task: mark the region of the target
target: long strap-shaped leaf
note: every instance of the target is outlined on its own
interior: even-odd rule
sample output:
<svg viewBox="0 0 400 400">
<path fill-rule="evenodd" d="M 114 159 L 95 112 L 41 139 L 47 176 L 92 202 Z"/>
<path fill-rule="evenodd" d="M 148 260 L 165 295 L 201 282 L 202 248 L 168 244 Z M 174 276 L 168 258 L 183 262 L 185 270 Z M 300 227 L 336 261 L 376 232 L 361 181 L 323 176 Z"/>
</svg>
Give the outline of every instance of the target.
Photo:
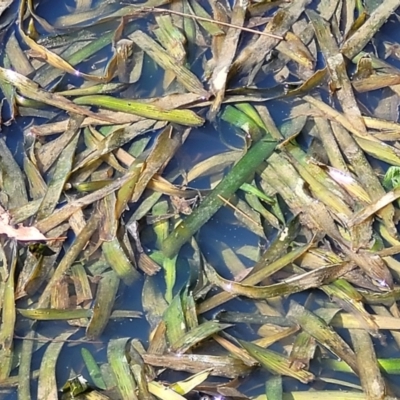
<svg viewBox="0 0 400 400">
<path fill-rule="evenodd" d="M 167 121 L 189 126 L 200 126 L 204 123 L 204 119 L 199 116 L 191 110 L 178 109 L 166 110 L 159 107 L 141 102 L 128 99 L 120 99 L 104 95 L 93 95 L 89 96 L 85 96 L 74 99 L 74 104 L 85 105 L 90 105 L 102 107 L 112 110 L 125 112 L 147 118 L 158 120 Z"/>
<path fill-rule="evenodd" d="M 226 176 L 204 200 L 199 207 L 192 214 L 176 227 L 172 233 L 166 238 L 162 244 L 163 251 L 166 257 L 172 257 L 177 254 L 182 245 L 188 241 L 219 209 L 240 187 L 255 171 L 261 162 L 268 158 L 275 150 L 277 142 L 269 137 L 265 137 L 255 144 L 239 161 Z"/>
</svg>

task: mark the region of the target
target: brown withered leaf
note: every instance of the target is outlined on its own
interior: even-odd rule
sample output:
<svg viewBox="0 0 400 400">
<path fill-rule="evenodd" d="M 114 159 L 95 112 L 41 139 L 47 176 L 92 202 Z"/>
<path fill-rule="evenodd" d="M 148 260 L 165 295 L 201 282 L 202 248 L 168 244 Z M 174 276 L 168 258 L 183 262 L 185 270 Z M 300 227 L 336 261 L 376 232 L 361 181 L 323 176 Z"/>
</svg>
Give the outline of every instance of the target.
<svg viewBox="0 0 400 400">
<path fill-rule="evenodd" d="M 340 263 L 322 267 L 290 278 L 282 282 L 267 286 L 253 286 L 226 280 L 219 276 L 211 266 L 206 263 L 204 265 L 207 277 L 211 283 L 219 287 L 229 293 L 236 295 L 241 295 L 249 298 L 260 299 L 286 295 L 309 289 L 314 287 L 318 287 L 325 282 L 330 282 L 354 268 L 350 263 Z"/>
<path fill-rule="evenodd" d="M 351 227 L 356 225 L 360 223 L 380 210 L 387 205 L 398 199 L 400 196 L 400 189 L 396 189 L 387 193 L 359 211 L 359 212 L 355 213 L 352 218 L 348 222 L 348 226 Z"/>
<path fill-rule="evenodd" d="M 244 25 L 247 3 L 237 0 L 234 5 L 232 15 L 232 19 L 231 23 L 236 26 L 229 28 L 223 43 L 223 56 L 219 58 L 216 62 L 217 63 L 213 72 L 210 83 L 212 90 L 215 95 L 215 100 L 210 108 L 209 117 L 212 121 L 216 116 L 216 115 L 219 110 L 223 100 L 230 67 L 234 59 L 239 41 L 241 31 L 235 27 Z"/>
</svg>

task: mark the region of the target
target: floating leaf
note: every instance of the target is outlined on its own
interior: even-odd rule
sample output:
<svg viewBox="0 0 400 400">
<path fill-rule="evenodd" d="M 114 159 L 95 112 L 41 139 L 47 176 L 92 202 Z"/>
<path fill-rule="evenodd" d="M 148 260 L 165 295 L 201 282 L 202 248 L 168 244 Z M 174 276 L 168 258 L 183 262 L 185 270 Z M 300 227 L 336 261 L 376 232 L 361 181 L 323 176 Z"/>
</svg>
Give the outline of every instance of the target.
<svg viewBox="0 0 400 400">
<path fill-rule="evenodd" d="M 5 234 L 7 237 L 15 239 L 19 241 L 43 241 L 51 240 L 46 237 L 36 228 L 32 226 L 28 227 L 22 226 L 22 225 L 15 228 L 10 225 L 10 215 L 0 206 L 0 234 Z"/>
</svg>

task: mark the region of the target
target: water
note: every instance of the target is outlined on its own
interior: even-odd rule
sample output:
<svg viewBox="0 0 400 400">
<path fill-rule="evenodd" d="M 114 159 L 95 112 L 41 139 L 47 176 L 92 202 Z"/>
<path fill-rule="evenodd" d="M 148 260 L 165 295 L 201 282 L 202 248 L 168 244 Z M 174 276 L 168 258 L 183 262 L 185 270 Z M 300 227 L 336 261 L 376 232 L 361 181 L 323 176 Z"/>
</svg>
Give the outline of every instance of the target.
<svg viewBox="0 0 400 400">
<path fill-rule="evenodd" d="M 230 277 L 232 271 L 253 266 L 258 249 L 266 248 L 278 232 L 266 224 L 262 227 L 269 233 L 266 239 L 251 231 L 234 217 L 231 208 L 225 207 L 218 212 L 204 227 L 196 238 L 206 260 L 224 277 Z M 123 337 L 138 338 L 147 348 L 150 332 L 150 327 L 145 318 L 138 319 L 127 318 L 111 320 L 98 341 L 89 344 L 78 341 L 84 341 L 82 329 L 68 339 L 72 341 L 63 346 L 57 364 L 57 383 L 59 388 L 71 376 L 82 374 L 89 380 L 88 372 L 84 366 L 80 351 L 82 347 L 88 348 L 100 364 L 107 361 L 106 347 L 110 340 Z M 188 171 L 201 161 L 225 151 L 230 147 L 243 147 L 243 138 L 235 137 L 223 122 L 219 122 L 214 126 L 208 123 L 203 127 L 194 129 L 169 166 L 166 173 L 178 168 Z M 149 58 L 145 58 L 144 78 L 131 87 L 132 97 L 142 97 L 162 94 L 160 83 L 163 77 L 160 71 Z M 23 158 L 23 129 L 32 122 L 30 117 L 22 117 L 11 125 L 3 127 L 2 134 L 18 163 L 22 166 Z M 114 309 L 142 311 L 142 279 L 130 287 L 121 284 Z M 60 16 L 68 14 L 73 2 L 57 3 L 57 8 L 53 3 L 41 2 L 36 12 L 52 25 Z M 244 381 L 240 388 L 241 392 L 251 396 L 263 393 L 265 381 L 270 375 L 264 370 L 259 370 Z M 291 100 L 276 100 L 268 102 L 268 109 L 275 123 L 280 126 L 291 118 Z M 178 261 L 179 268 L 175 293 L 187 283 L 190 273 L 189 263 L 185 258 L 189 258 L 191 251 L 187 245 Z M 232 336 L 247 340 L 252 340 L 258 337 L 258 325 L 238 324 L 226 331 Z M 66 329 L 66 322 L 37 322 L 35 329 L 48 337 L 55 337 Z M 256 309 L 253 301 L 240 298 L 222 306 L 222 310 L 232 310 L 254 313 Z M 91 66 L 105 65 L 113 52 L 110 45 L 80 68 L 89 73 Z M 314 292 L 310 301 L 308 291 L 290 297 L 301 304 L 310 303 L 315 305 L 327 300 L 323 294 Z M 393 357 L 394 342 L 388 336 L 388 347 L 383 346 L 374 338 L 374 344 L 377 352 L 383 356 Z M 143 233 L 143 242 L 146 252 L 150 254 L 155 250 L 154 236 L 148 232 L 153 229 L 148 227 Z M 399 40 L 398 35 L 392 24 L 397 18 L 393 17 L 381 32 L 393 40 Z M 200 190 L 210 188 L 210 178 L 201 177 L 190 182 L 190 186 Z M 379 95 L 370 94 L 361 97 L 362 101 L 373 112 L 379 100 Z M 308 387 L 293 380 L 284 378 L 284 390 L 307 390 Z M 32 369 L 39 369 L 46 345 L 41 347 L 33 356 Z M 286 352 L 291 343 L 292 337 L 285 341 L 274 344 L 271 349 L 281 353 Z M 69 77 L 63 79 L 58 89 L 65 89 L 70 84 L 80 85 L 80 80 Z M 187 374 L 167 372 L 161 377 L 172 381 L 187 377 Z M 359 385 L 358 380 L 346 374 L 336 373 L 333 377 Z M 201 54 L 196 57 L 194 72 L 201 76 L 203 60 Z M 163 292 L 165 288 L 163 273 L 159 273 L 155 279 L 158 289 Z M 0 396 L 5 399 L 17 399 L 17 392 L 11 389 Z M 25 325 L 17 326 L 16 335 L 25 336 L 30 328 Z M 303 135 L 298 138 L 304 149 L 311 142 L 310 137 Z M 325 390 L 341 389 L 340 385 L 328 384 L 323 386 Z M 399 68 L 399 60 L 392 56 L 387 61 Z M 296 71 L 291 71 L 286 78 L 292 83 L 296 77 Z M 283 313 L 288 309 L 288 302 L 284 300 L 280 306 Z M 272 76 L 268 76 L 259 84 L 267 84 L 272 81 Z M 32 393 L 36 393 L 37 380 L 32 380 Z M 150 17 L 148 22 L 144 21 L 141 27 L 148 28 L 152 23 Z M 208 319 L 221 309 L 217 309 L 205 314 Z M 342 329 L 341 334 L 350 343 L 347 331 Z M 38 125 L 46 120 L 35 118 L 34 123 Z M 399 383 L 395 376 L 392 380 L 396 387 Z M 10 118 L 5 110 L 3 118 Z M 207 344 L 202 346 L 203 350 L 208 351 Z M 15 347 L 21 342 L 16 338 Z M 328 97 L 326 92 L 322 91 L 324 98 Z M 64 118 L 63 114 L 55 119 Z M 316 366 L 314 373 L 319 374 Z M 243 193 L 238 196 L 243 200 Z M 34 346 L 41 346 L 40 342 Z"/>
</svg>

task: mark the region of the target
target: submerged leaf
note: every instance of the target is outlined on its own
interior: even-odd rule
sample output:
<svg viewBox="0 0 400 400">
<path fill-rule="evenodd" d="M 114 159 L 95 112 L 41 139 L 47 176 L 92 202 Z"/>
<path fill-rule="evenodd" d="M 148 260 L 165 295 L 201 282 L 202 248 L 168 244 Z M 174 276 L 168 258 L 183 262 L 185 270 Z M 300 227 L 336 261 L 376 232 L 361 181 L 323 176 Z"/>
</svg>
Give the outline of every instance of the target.
<svg viewBox="0 0 400 400">
<path fill-rule="evenodd" d="M 313 337 L 321 344 L 347 363 L 357 374 L 358 372 L 358 368 L 355 355 L 353 351 L 350 347 L 324 320 L 313 313 L 307 310 L 302 306 L 292 300 L 290 306 L 288 317 L 299 324 L 303 329 Z"/>
<path fill-rule="evenodd" d="M 137 400 L 136 391 L 136 383 L 132 375 L 129 365 L 126 352 L 126 346 L 129 339 L 127 338 L 121 338 L 117 339 L 114 339 L 110 341 L 107 347 L 107 358 L 110 364 L 111 370 L 114 376 L 122 400 Z"/>
<path fill-rule="evenodd" d="M 94 113 L 82 107 L 80 107 L 64 97 L 53 93 L 48 92 L 42 89 L 34 82 L 20 74 L 14 71 L 0 67 L 0 80 L 9 83 L 18 89 L 21 94 L 33 100 L 36 100 L 76 114 L 90 116 L 107 122 L 118 123 L 118 121 L 110 117 L 105 117 Z"/>
<path fill-rule="evenodd" d="M 165 239 L 162 245 L 163 251 L 167 257 L 171 257 L 177 254 L 183 244 L 189 240 L 195 232 L 215 214 L 221 206 L 225 204 L 224 200 L 230 197 L 244 182 L 248 177 L 252 175 L 261 162 L 267 158 L 274 152 L 277 142 L 267 137 L 262 139 L 257 143 L 253 145 L 250 149 L 232 169 L 230 172 L 204 200 L 199 207 L 194 212 L 175 228 L 173 232 Z"/>
<path fill-rule="evenodd" d="M 337 265 L 327 266 L 290 278 L 283 282 L 268 286 L 252 286 L 225 280 L 218 275 L 212 267 L 205 263 L 205 271 L 210 282 L 218 286 L 227 292 L 236 295 L 240 295 L 251 298 L 258 299 L 263 299 L 286 295 L 309 289 L 313 287 L 318 287 L 322 284 L 327 283 L 341 276 L 354 267 L 346 263 Z"/>
<path fill-rule="evenodd" d="M 124 99 L 118 99 L 110 96 L 102 95 L 93 95 L 89 96 L 79 97 L 74 100 L 74 104 L 98 106 L 107 108 L 111 110 L 120 111 L 137 115 L 143 117 L 156 120 L 167 121 L 190 126 L 200 126 L 205 122 L 202 118 L 196 115 L 193 111 L 187 110 L 181 110 L 177 109 L 173 110 L 166 110 L 153 105 L 136 101 Z"/>
<path fill-rule="evenodd" d="M 252 343 L 243 341 L 241 339 L 240 343 L 249 354 L 253 357 L 265 368 L 271 372 L 275 374 L 289 376 L 294 378 L 298 380 L 303 383 L 308 383 L 314 380 L 314 375 L 310 372 L 303 370 L 296 370 L 291 368 L 291 362 L 287 358 L 282 355 L 278 353 L 261 347 Z"/>
</svg>

